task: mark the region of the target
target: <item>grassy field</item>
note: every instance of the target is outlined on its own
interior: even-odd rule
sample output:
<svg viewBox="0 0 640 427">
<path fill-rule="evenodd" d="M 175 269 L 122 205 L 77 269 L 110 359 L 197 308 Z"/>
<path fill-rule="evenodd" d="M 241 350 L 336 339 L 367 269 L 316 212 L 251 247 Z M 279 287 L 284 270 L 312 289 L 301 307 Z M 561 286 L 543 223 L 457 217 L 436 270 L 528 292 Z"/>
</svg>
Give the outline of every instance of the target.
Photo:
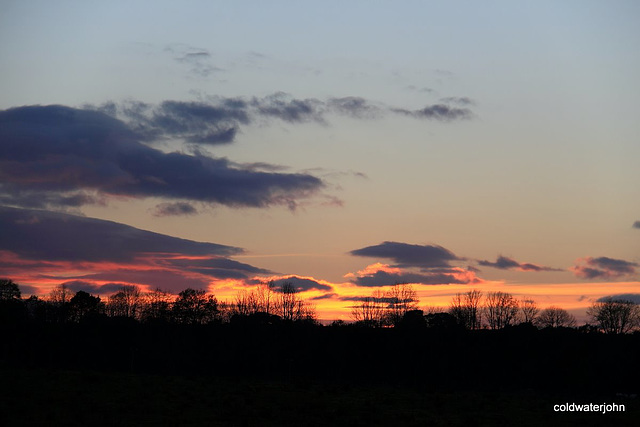
<svg viewBox="0 0 640 427">
<path fill-rule="evenodd" d="M 510 392 L 434 392 L 432 388 L 351 384 L 347 381 L 311 382 L 299 379 L 261 380 L 215 376 L 212 372 L 203 372 L 201 376 L 134 374 L 118 372 L 66 371 L 12 369 L 0 368 L 0 424 L 6 426 L 152 426 L 163 425 L 186 426 L 414 426 L 557 426 L 637 426 L 640 413 L 640 400 L 615 396 L 586 396 L 544 395 L 530 391 Z M 569 401 L 579 403 L 625 403 L 625 413 L 555 413 L 552 405 Z"/>
</svg>

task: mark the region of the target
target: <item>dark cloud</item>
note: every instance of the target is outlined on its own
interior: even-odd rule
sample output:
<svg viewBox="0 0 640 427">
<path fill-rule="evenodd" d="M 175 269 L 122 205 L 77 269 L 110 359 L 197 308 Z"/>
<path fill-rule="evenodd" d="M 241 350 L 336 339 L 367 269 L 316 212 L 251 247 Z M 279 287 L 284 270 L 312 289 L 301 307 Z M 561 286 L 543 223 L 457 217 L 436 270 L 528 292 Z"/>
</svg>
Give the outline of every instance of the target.
<svg viewBox="0 0 640 427">
<path fill-rule="evenodd" d="M 155 209 L 152 210 L 152 215 L 160 217 L 167 216 L 176 216 L 193 215 L 197 213 L 197 209 L 188 203 L 182 202 L 178 202 L 174 203 L 163 203 L 156 205 Z"/>
<path fill-rule="evenodd" d="M 618 294 L 606 296 L 598 299 L 597 302 L 605 302 L 613 300 L 614 301 L 630 301 L 636 304 L 640 304 L 640 294 L 636 293 L 626 293 L 624 294 Z"/>
<path fill-rule="evenodd" d="M 54 261 L 100 261 L 129 262 L 143 255 L 172 253 L 195 256 L 226 256 L 242 253 L 243 249 L 211 243 L 197 242 L 142 230 L 115 222 L 45 211 L 0 207 L 0 250 L 9 251 L 27 259 Z"/>
<path fill-rule="evenodd" d="M 106 204 L 111 196 L 154 197 L 225 205 L 238 208 L 283 205 L 295 210 L 299 200 L 317 195 L 325 186 L 323 180 L 307 173 L 283 173 L 280 166 L 260 163 L 261 167 L 246 166 L 199 151 L 189 154 L 178 152 L 168 153 L 152 148 L 149 144 L 175 139 L 189 143 L 211 145 L 232 143 L 240 132 L 241 127 L 251 124 L 258 118 L 275 118 L 291 123 L 315 122 L 326 123 L 325 115 L 332 112 L 362 119 L 393 112 L 417 118 L 448 120 L 470 117 L 470 110 L 434 105 L 415 111 L 375 105 L 361 97 L 331 98 L 327 101 L 294 98 L 281 92 L 263 97 L 250 99 L 215 97 L 207 98 L 206 102 L 164 101 L 156 105 L 133 101 L 118 104 L 109 102 L 97 107 L 73 108 L 59 105 L 18 107 L 0 111 L 0 203 L 33 208 L 77 208 L 90 204 Z M 185 53 L 186 57 L 207 57 L 207 52 L 194 51 Z"/>
<path fill-rule="evenodd" d="M 632 224 L 632 228 L 640 229 L 640 221 L 635 221 L 633 225 Z"/>
<path fill-rule="evenodd" d="M 311 98 L 307 99 L 297 99 L 282 91 L 261 98 L 255 97 L 249 99 L 214 96 L 205 97 L 207 101 L 191 102 L 167 100 L 155 106 L 132 100 L 121 104 L 107 103 L 93 109 L 126 121 L 132 129 L 147 141 L 159 140 L 168 137 L 179 138 L 188 142 L 213 145 L 233 142 L 242 126 L 250 124 L 259 118 L 278 119 L 290 123 L 304 123 L 308 122 L 327 123 L 326 115 L 332 113 L 347 116 L 356 119 L 365 119 L 378 118 L 391 113 L 422 119 L 449 121 L 472 118 L 473 114 L 470 109 L 453 107 L 446 104 L 431 105 L 418 110 L 411 110 L 386 106 L 382 104 L 375 104 L 364 98 L 355 96 L 330 98 L 325 101 Z M 450 104 L 467 106 L 473 103 L 468 97 L 459 98 L 443 98 Z"/>
<path fill-rule="evenodd" d="M 102 295 L 107 295 L 115 293 L 121 291 L 124 287 L 129 285 L 123 283 L 111 283 L 100 285 L 80 280 L 73 280 L 60 283 L 69 289 L 74 292 L 83 291 L 91 294 Z"/>
<path fill-rule="evenodd" d="M 71 191 L 66 193 L 50 193 L 34 191 L 30 192 L 24 192 L 14 186 L 0 184 L 0 191 L 5 190 L 4 194 L 0 193 L 0 205 L 15 205 L 30 208 L 38 208 L 52 206 L 60 209 L 67 210 L 80 207 L 86 205 L 106 205 L 105 197 L 87 192 L 79 191 L 75 192 Z"/>
<path fill-rule="evenodd" d="M 335 293 L 326 293 L 326 294 L 314 297 L 308 299 L 314 301 L 317 300 L 333 299 L 335 298 L 339 295 Z"/>
<path fill-rule="evenodd" d="M 130 128 L 123 122 L 98 111 L 76 109 L 62 106 L 30 106 L 0 111 L 0 192 L 3 203 L 36 207 L 64 206 L 92 202 L 107 196 L 156 197 L 172 199 L 184 199 L 234 207 L 264 207 L 272 205 L 284 205 L 294 210 L 298 200 L 316 194 L 324 185 L 320 179 L 307 174 L 273 173 L 243 169 L 223 158 L 216 158 L 200 153 L 189 155 L 177 152 L 165 153 L 143 144 L 142 125 L 136 130 Z M 168 113 L 154 120 L 154 126 L 168 132 L 193 132 L 205 118 L 226 114 L 216 110 L 186 103 L 163 103 L 160 110 Z M 192 115 L 191 121 L 177 118 Z M 146 136 L 154 133 L 147 129 L 143 129 Z M 52 198 L 51 194 L 58 195 L 58 199 Z"/>
<path fill-rule="evenodd" d="M 392 297 L 384 297 L 362 296 L 345 296 L 337 298 L 341 301 L 359 302 L 366 301 L 371 301 L 381 303 L 394 304 L 398 302 L 398 298 Z"/>
<path fill-rule="evenodd" d="M 375 258 L 390 259 L 398 266 L 403 267 L 418 267 L 425 268 L 450 267 L 449 262 L 461 259 L 446 249 L 437 245 L 417 245 L 397 242 L 385 241 L 383 243 L 351 251 L 351 255 Z"/>
<path fill-rule="evenodd" d="M 324 122 L 323 111 L 324 103 L 316 99 L 294 99 L 282 92 L 280 92 L 261 98 L 253 98 L 251 104 L 257 111 L 259 115 L 278 118 L 284 121 L 292 123 L 309 122 L 309 121 Z"/>
<path fill-rule="evenodd" d="M 244 105 L 235 105 L 231 103 L 221 102 L 218 106 L 200 102 L 165 101 L 153 109 L 150 117 L 143 115 L 129 116 L 133 119 L 137 119 L 137 127 L 149 129 L 150 135 L 167 135 L 182 138 L 189 142 L 212 144 L 229 143 L 234 140 L 239 124 L 249 124 L 249 117 Z"/>
<path fill-rule="evenodd" d="M 273 273 L 269 270 L 255 267 L 250 265 L 226 258 L 218 257 L 213 257 L 211 258 L 181 258 L 167 259 L 163 262 L 167 265 L 190 268 L 209 268 L 233 270 L 239 270 L 255 274 L 268 274 Z"/>
<path fill-rule="evenodd" d="M 523 271 L 563 271 L 563 270 L 550 267 L 541 266 L 529 263 L 521 263 L 510 258 L 500 255 L 495 262 L 484 260 L 478 261 L 479 265 L 491 267 L 504 270 L 513 269 L 517 269 Z"/>
<path fill-rule="evenodd" d="M 443 104 L 434 104 L 436 105 L 427 106 L 421 109 L 417 110 L 398 109 L 398 107 L 390 110 L 395 113 L 420 119 L 436 120 L 445 122 L 449 121 L 465 119 L 469 119 L 473 117 L 473 113 L 470 109 L 453 107 Z"/>
<path fill-rule="evenodd" d="M 463 284 L 472 283 L 468 276 L 464 275 L 454 274 L 459 272 L 451 269 L 450 273 L 437 272 L 427 273 L 416 273 L 406 272 L 394 273 L 380 270 L 373 274 L 357 277 L 351 281 L 358 286 L 373 287 L 388 286 L 401 283 L 411 283 L 427 285 L 446 284 Z"/>
<path fill-rule="evenodd" d="M 640 265 L 637 263 L 605 257 L 591 258 L 593 257 L 587 257 L 578 260 L 574 266 L 570 268 L 576 276 L 585 279 L 603 279 L 629 277 L 635 275 L 637 272 L 636 268 Z"/>
<path fill-rule="evenodd" d="M 142 230 L 118 223 L 54 212 L 0 207 L 0 273 L 4 275 L 27 274 L 34 280 L 49 279 L 66 282 L 73 289 L 96 293 L 111 293 L 114 288 L 97 282 L 145 285 L 154 288 L 160 288 L 176 293 L 186 288 L 207 289 L 214 280 L 232 279 L 246 282 L 257 275 L 273 274 L 271 271 L 226 258 L 244 252 L 239 248 L 209 243 L 191 241 Z M 65 272 L 78 270 L 90 273 L 69 277 Z M 300 282 L 300 286 L 312 288 L 312 284 Z M 314 288 L 323 289 L 322 284 Z"/>
<path fill-rule="evenodd" d="M 302 291 L 316 290 L 331 291 L 332 287 L 328 285 L 322 284 L 314 280 L 305 278 L 301 278 L 296 276 L 289 276 L 274 281 L 277 290 L 285 283 L 290 283 L 294 286 L 297 291 L 304 292 Z"/>
<path fill-rule="evenodd" d="M 166 259 L 162 260 L 161 265 L 172 267 L 176 267 L 182 270 L 193 272 L 219 279 L 230 279 L 243 280 L 256 275 L 274 274 L 269 270 L 255 267 L 250 265 L 226 258 L 218 257 L 196 259 L 190 258 L 182 258 Z"/>
<path fill-rule="evenodd" d="M 159 288 L 172 293 L 176 294 L 187 288 L 208 290 L 209 280 L 199 277 L 193 277 L 175 270 L 155 269 L 132 269 L 124 268 L 72 277 L 73 279 L 97 281 L 106 281 L 123 282 L 129 284 L 135 284 L 146 285 L 152 288 Z"/>
</svg>

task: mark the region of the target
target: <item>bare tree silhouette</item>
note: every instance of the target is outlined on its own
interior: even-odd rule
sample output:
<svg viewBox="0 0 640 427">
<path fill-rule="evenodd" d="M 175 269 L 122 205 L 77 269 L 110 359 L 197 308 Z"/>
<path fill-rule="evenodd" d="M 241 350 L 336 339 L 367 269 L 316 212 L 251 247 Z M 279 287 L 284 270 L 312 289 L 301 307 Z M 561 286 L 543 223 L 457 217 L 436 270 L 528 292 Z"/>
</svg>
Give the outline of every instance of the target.
<svg viewBox="0 0 640 427">
<path fill-rule="evenodd" d="M 541 327 L 572 327 L 576 326 L 576 318 L 566 310 L 555 306 L 551 306 L 543 310 L 542 311 L 537 318 L 537 324 Z"/>
<path fill-rule="evenodd" d="M 592 306 L 587 309 L 587 313 L 603 332 L 610 334 L 619 334 L 629 332 L 640 325 L 640 306 L 633 301 L 609 298 L 600 301 L 596 301 Z"/>
<path fill-rule="evenodd" d="M 497 292 L 489 292 L 487 295 L 484 308 L 486 321 L 490 329 L 501 329 L 514 323 L 518 312 L 518 302 L 511 294 L 499 291 Z"/>
<path fill-rule="evenodd" d="M 472 290 L 463 294 L 461 293 L 456 294 L 453 298 L 448 312 L 456 319 L 457 323 L 472 330 L 481 328 L 482 314 L 480 307 L 480 303 L 482 296 L 482 292 L 479 290 Z"/>
<path fill-rule="evenodd" d="M 121 290 L 110 296 L 106 305 L 108 314 L 113 317 L 125 317 L 137 319 L 140 317 L 142 305 L 142 298 L 140 288 L 134 285 L 122 285 Z"/>
<path fill-rule="evenodd" d="M 381 290 L 377 290 L 369 297 L 365 297 L 358 303 L 352 307 L 351 316 L 355 321 L 367 326 L 378 327 L 382 327 L 385 317 L 386 308 L 388 304 L 385 301 L 384 295 Z"/>
<path fill-rule="evenodd" d="M 408 311 L 417 310 L 417 301 L 418 303 L 417 293 L 411 284 L 402 284 L 398 283 L 393 285 L 384 295 L 384 296 L 388 302 L 388 306 L 386 316 L 386 323 L 392 325 L 398 325 Z"/>
<path fill-rule="evenodd" d="M 535 321 L 539 311 L 537 304 L 533 299 L 526 298 L 521 299 L 519 304 L 522 323 L 529 323 L 533 324 Z"/>
</svg>

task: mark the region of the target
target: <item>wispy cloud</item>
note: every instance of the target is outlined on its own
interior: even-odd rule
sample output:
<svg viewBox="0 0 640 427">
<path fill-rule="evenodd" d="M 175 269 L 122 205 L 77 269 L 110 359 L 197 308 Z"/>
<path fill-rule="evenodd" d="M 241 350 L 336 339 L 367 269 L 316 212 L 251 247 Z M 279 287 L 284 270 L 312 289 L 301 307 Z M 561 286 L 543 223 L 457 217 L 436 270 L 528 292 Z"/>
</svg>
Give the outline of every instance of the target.
<svg viewBox="0 0 640 427">
<path fill-rule="evenodd" d="M 491 267 L 504 270 L 512 269 L 516 269 L 522 271 L 564 271 L 560 269 L 528 263 L 521 263 L 513 259 L 500 255 L 495 262 L 484 260 L 478 261 L 479 265 Z"/>
<path fill-rule="evenodd" d="M 166 46 L 164 52 L 169 53 L 177 63 L 186 65 L 192 75 L 205 78 L 214 73 L 224 71 L 223 69 L 214 65 L 211 53 L 206 49 L 178 43 L 174 43 Z"/>
<path fill-rule="evenodd" d="M 198 212 L 196 208 L 192 205 L 188 203 L 182 202 L 178 202 L 174 203 L 162 203 L 157 205 L 152 211 L 152 215 L 157 217 L 172 216 L 178 216 L 193 215 Z"/>
<path fill-rule="evenodd" d="M 440 101 L 441 102 L 448 104 L 454 104 L 464 106 L 472 106 L 476 104 L 475 101 L 468 97 L 444 97 L 446 98 L 441 98 Z"/>
<path fill-rule="evenodd" d="M 411 110 L 396 108 L 390 110 L 395 113 L 419 119 L 435 120 L 447 122 L 457 120 L 471 119 L 473 116 L 472 110 L 466 108 L 452 107 L 445 104 L 435 104 L 421 108 L 423 109 Z"/>
</svg>

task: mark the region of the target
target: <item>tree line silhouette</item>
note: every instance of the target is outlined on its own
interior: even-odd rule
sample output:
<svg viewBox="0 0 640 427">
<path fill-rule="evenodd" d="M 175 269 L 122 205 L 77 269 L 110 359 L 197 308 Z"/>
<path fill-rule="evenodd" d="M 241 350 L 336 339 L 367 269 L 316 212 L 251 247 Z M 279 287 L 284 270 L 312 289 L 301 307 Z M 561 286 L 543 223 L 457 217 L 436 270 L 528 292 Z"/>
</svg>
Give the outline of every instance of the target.
<svg viewBox="0 0 640 427">
<path fill-rule="evenodd" d="M 104 300 L 82 290 L 74 292 L 65 284 L 58 285 L 44 298 L 33 295 L 23 300 L 18 285 L 9 279 L 0 279 L 0 302 L 4 320 L 14 322 L 24 320 L 53 323 L 79 322 L 101 318 L 124 318 L 146 323 L 152 322 L 200 325 L 237 321 L 244 317 L 258 317 L 267 321 L 304 322 L 316 323 L 316 315 L 314 307 L 300 297 L 299 292 L 289 281 L 277 286 L 272 282 L 257 285 L 254 289 L 239 291 L 232 302 L 219 302 L 215 296 L 208 294 L 203 290 L 188 288 L 182 291 L 176 296 L 159 289 L 143 292 L 136 285 L 124 285 L 117 291 Z"/>
<path fill-rule="evenodd" d="M 201 290 L 187 289 L 175 297 L 162 291 L 141 292 L 139 288 L 125 286 L 104 300 L 85 291 L 72 292 L 67 286 L 58 286 L 45 297 L 22 298 L 18 285 L 8 279 L 0 281 L 0 366 L 28 369 L 111 371 L 142 373 L 204 375 L 237 379 L 273 378 L 297 381 L 326 381 L 340 383 L 416 384 L 437 391 L 471 389 L 529 390 L 590 390 L 637 393 L 640 382 L 640 333 L 638 329 L 638 306 L 628 301 L 602 300 L 588 308 L 593 324 L 577 327 L 569 314 L 555 306 L 541 310 L 529 299 L 518 301 L 510 294 L 474 291 L 454 295 L 448 308 L 419 310 L 415 290 L 409 285 L 397 285 L 353 303 L 352 322 L 336 321 L 326 325 L 320 324 L 313 308 L 291 284 L 264 284 L 238 292 L 232 301 L 220 301 Z"/>
<path fill-rule="evenodd" d="M 511 294 L 499 291 L 489 292 L 485 296 L 482 291 L 475 289 L 464 293 L 455 294 L 447 311 L 434 307 L 427 309 L 427 313 L 422 320 L 426 326 L 441 324 L 457 325 L 470 330 L 488 329 L 497 330 L 521 324 L 528 324 L 543 328 L 577 327 L 576 317 L 563 308 L 552 306 L 540 310 L 536 302 L 529 298 L 517 299 Z M 369 297 L 365 297 L 353 307 L 351 315 L 356 324 L 374 327 L 394 326 L 410 321 L 419 322 L 423 315 L 423 311 L 418 309 L 418 296 L 412 286 L 407 284 L 396 284 L 386 292 L 376 291 Z M 640 306 L 632 301 L 622 299 L 607 298 L 594 302 L 586 311 L 591 321 L 582 327 L 583 330 L 595 330 L 615 334 L 632 332 L 640 326 Z"/>
<path fill-rule="evenodd" d="M 57 285 L 44 299 L 34 296 L 22 300 L 19 285 L 8 279 L 0 279 L 0 306 L 3 322 L 26 320 L 57 323 L 74 322 L 103 317 L 132 319 L 141 322 L 158 322 L 197 325 L 234 322 L 249 318 L 268 323 L 282 321 L 318 324 L 315 308 L 299 296 L 299 290 L 290 282 L 285 282 L 278 286 L 273 282 L 258 284 L 252 289 L 238 291 L 232 302 L 222 301 L 200 289 L 187 288 L 176 296 L 159 289 L 143 292 L 136 285 L 124 285 L 104 301 L 100 297 L 81 290 L 74 293 L 66 284 Z M 411 324 L 429 327 L 439 326 L 462 327 L 469 330 L 489 329 L 496 330 L 522 324 L 534 325 L 540 328 L 577 327 L 576 317 L 563 308 L 552 306 L 540 310 L 536 302 L 529 298 L 516 299 L 513 295 L 500 291 L 484 293 L 476 289 L 454 295 L 447 311 L 433 307 L 424 311 L 419 309 L 417 293 L 410 284 L 395 284 L 385 292 L 377 290 L 368 297 L 363 297 L 352 306 L 351 317 L 355 326 L 379 328 Z M 640 306 L 632 301 L 621 299 L 606 298 L 595 302 L 586 311 L 591 321 L 580 328 L 583 330 L 598 331 L 610 334 L 628 333 L 640 328 Z M 346 325 L 341 321 L 335 321 L 333 325 Z"/>
</svg>

